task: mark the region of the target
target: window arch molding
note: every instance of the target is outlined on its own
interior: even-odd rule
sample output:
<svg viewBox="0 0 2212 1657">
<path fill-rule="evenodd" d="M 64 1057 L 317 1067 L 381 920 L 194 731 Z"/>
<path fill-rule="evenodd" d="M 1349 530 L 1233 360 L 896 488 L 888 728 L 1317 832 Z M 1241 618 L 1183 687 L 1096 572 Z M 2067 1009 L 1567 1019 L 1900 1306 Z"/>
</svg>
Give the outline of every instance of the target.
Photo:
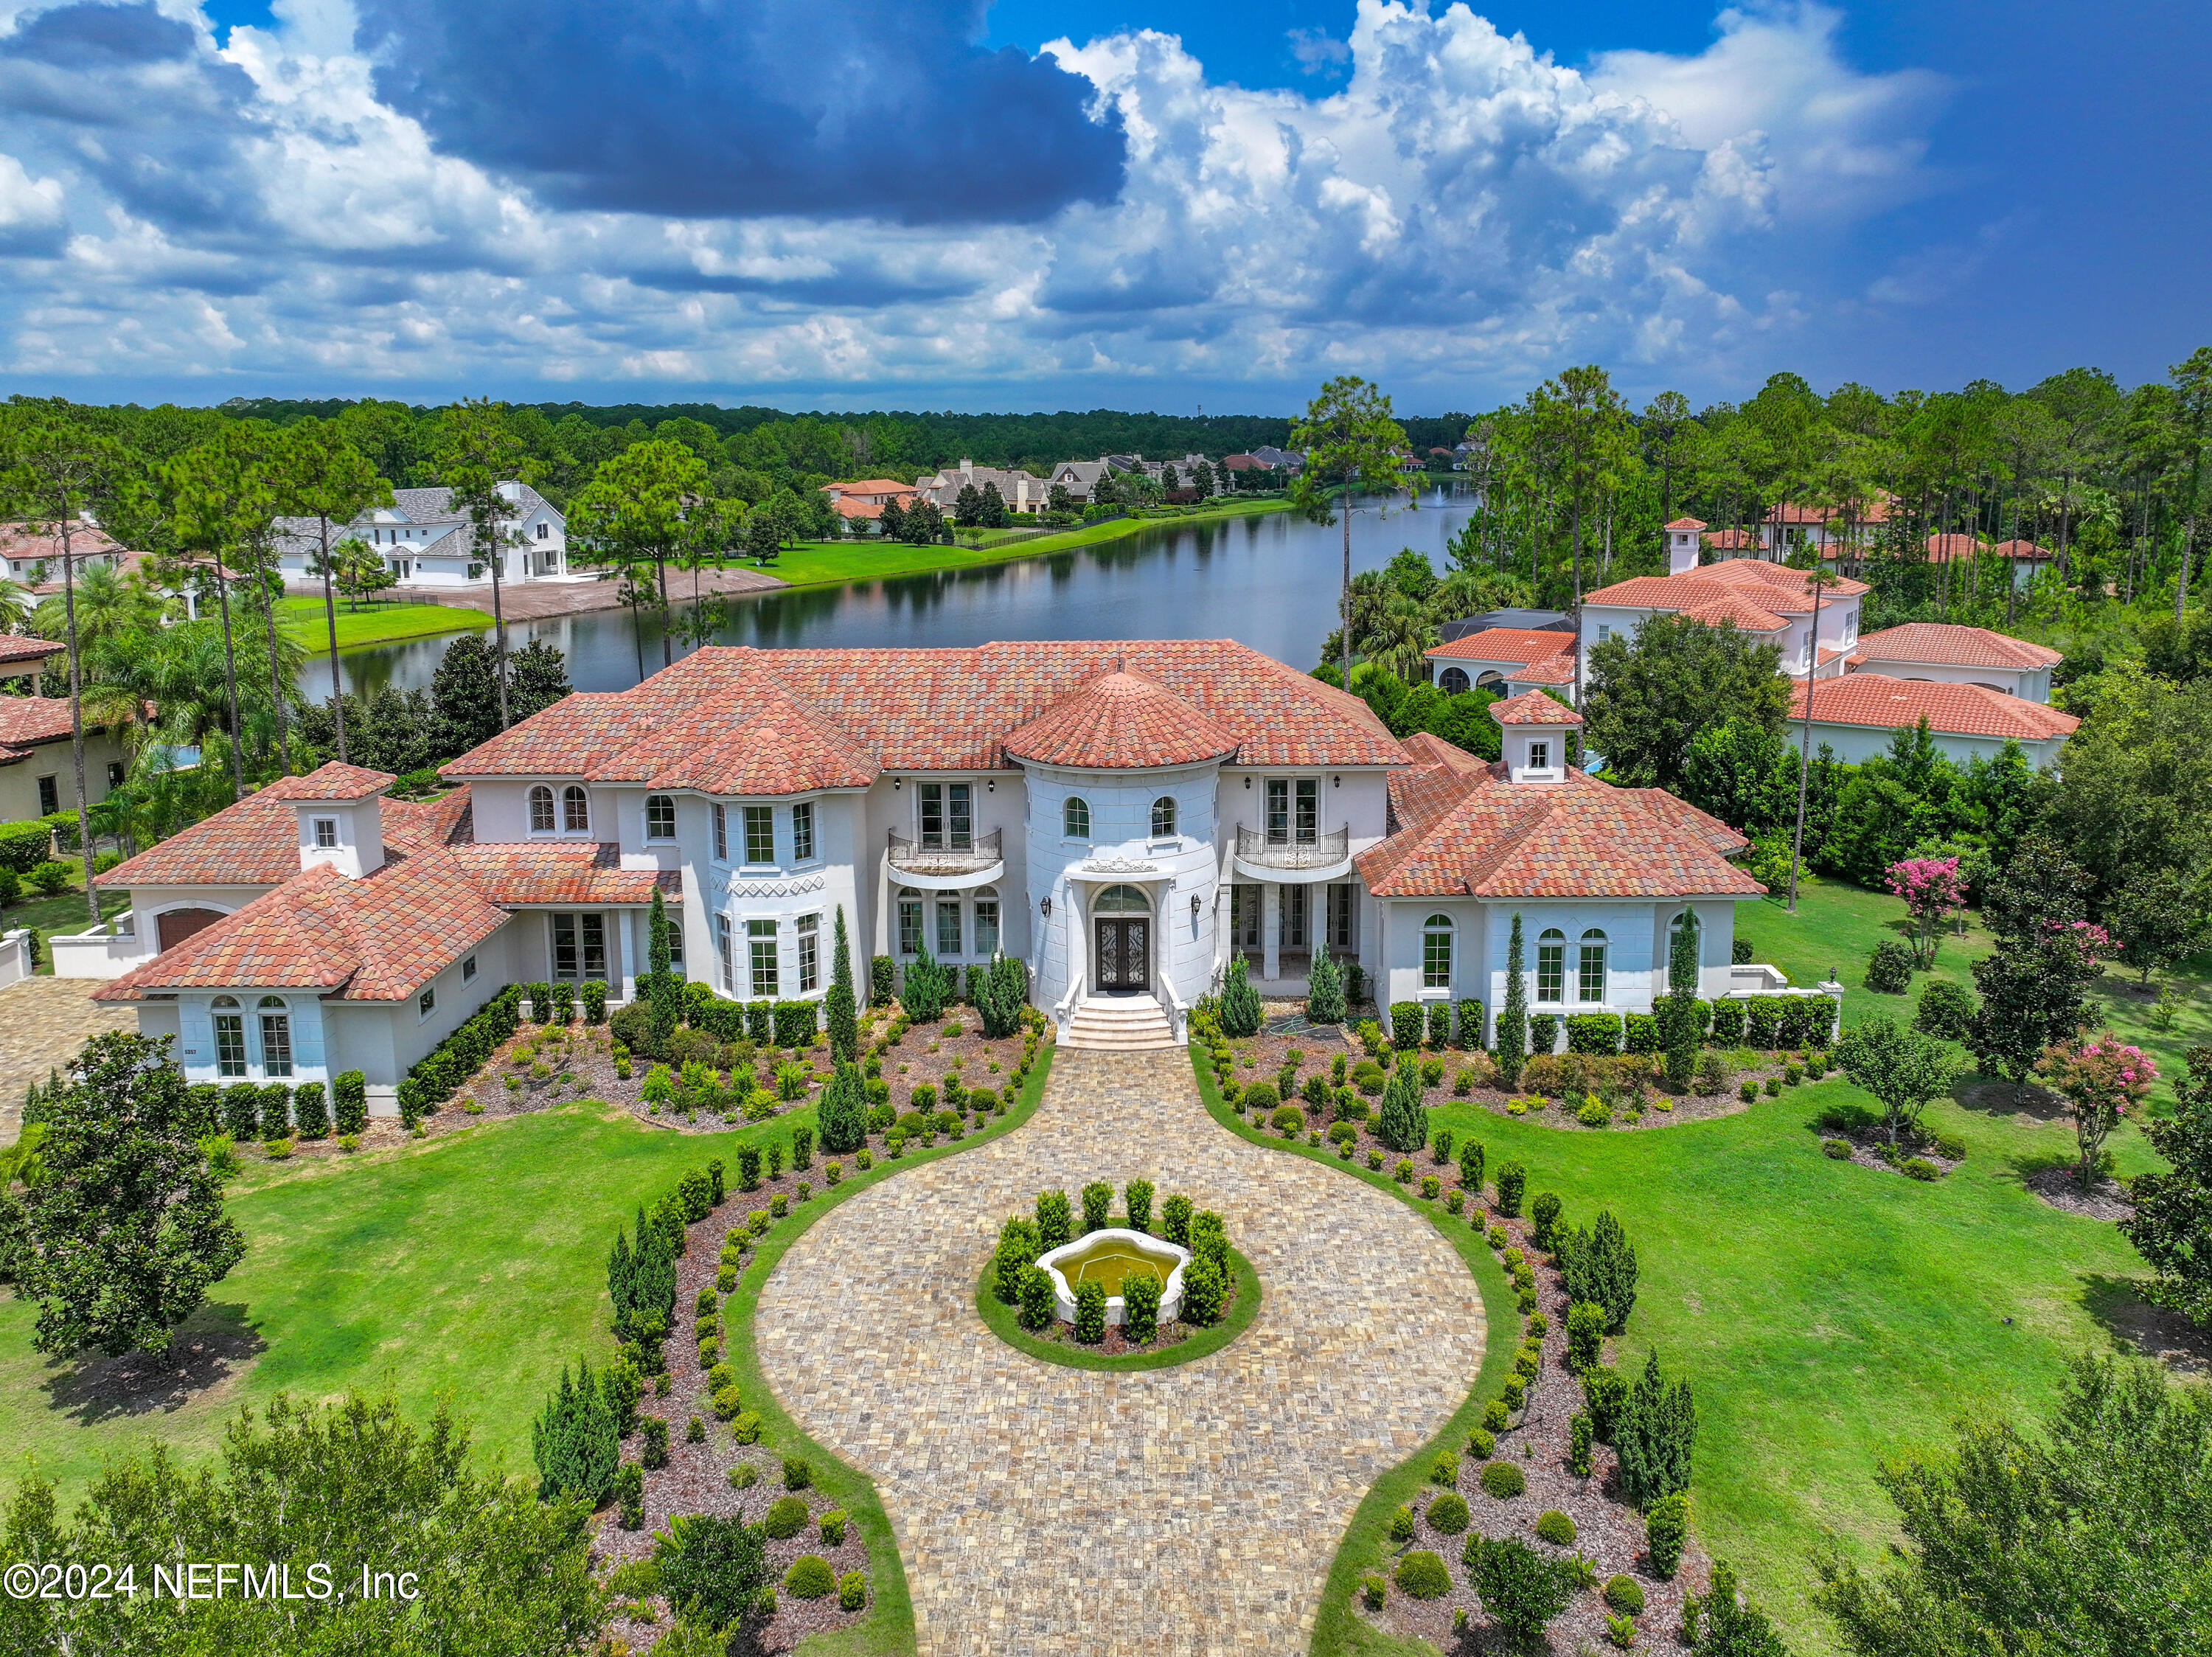
<svg viewBox="0 0 2212 1657">
<path fill-rule="evenodd" d="M 1537 972 L 1536 999 L 1539 1003 L 1557 1003 L 1564 1001 L 1566 941 L 1565 933 L 1557 928 L 1549 928 L 1540 934 L 1537 942 Z"/>
<path fill-rule="evenodd" d="M 646 797 L 644 807 L 646 840 L 658 842 L 675 839 L 676 835 L 676 813 L 673 797 L 665 794 L 652 794 Z"/>
<path fill-rule="evenodd" d="M 1440 912 L 1430 915 L 1423 923 L 1422 935 L 1423 988 L 1449 990 L 1453 981 L 1455 923 L 1450 915 Z"/>
<path fill-rule="evenodd" d="M 571 783 L 562 789 L 562 829 L 564 832 L 588 832 L 590 829 L 590 815 L 588 793 L 582 785 Z"/>
</svg>

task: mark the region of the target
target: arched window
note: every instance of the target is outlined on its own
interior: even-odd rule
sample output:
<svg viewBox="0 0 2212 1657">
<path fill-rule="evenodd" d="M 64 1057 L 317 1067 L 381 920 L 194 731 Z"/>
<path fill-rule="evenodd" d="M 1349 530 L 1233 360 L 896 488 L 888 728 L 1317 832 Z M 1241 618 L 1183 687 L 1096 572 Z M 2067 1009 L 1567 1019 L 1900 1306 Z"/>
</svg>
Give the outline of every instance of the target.
<svg viewBox="0 0 2212 1657">
<path fill-rule="evenodd" d="M 648 840 L 670 840 L 676 837 L 676 814 L 672 797 L 664 795 L 647 795 L 645 804 L 645 838 Z"/>
<path fill-rule="evenodd" d="M 1553 928 L 1545 931 L 1539 936 L 1537 952 L 1537 1002 L 1561 1002 L 1564 999 L 1564 981 L 1565 941 L 1563 932 Z"/>
<path fill-rule="evenodd" d="M 1425 989 L 1449 989 L 1452 982 L 1453 921 L 1449 916 L 1440 913 L 1430 915 L 1423 925 L 1423 983 Z"/>
<path fill-rule="evenodd" d="M 1127 913 L 1149 914 L 1152 908 L 1152 901 L 1141 889 L 1125 884 L 1117 884 L 1103 889 L 1093 901 L 1091 907 L 1094 913 Z"/>
<path fill-rule="evenodd" d="M 213 1020 L 218 1076 L 242 1079 L 247 1073 L 247 1060 L 242 1015 L 237 998 L 227 995 L 215 998 Z"/>
<path fill-rule="evenodd" d="M 543 784 L 534 786 L 529 790 L 528 798 L 530 829 L 532 832 L 552 833 L 556 827 L 553 792 L 550 788 Z"/>
<path fill-rule="evenodd" d="M 1503 689 L 1504 680 L 1502 674 L 1494 670 L 1487 670 L 1478 675 L 1475 687 L 1495 691 Z"/>
<path fill-rule="evenodd" d="M 1438 678 L 1439 687 L 1444 693 L 1456 695 L 1470 689 L 1470 680 L 1465 670 L 1454 667 L 1445 668 Z"/>
<path fill-rule="evenodd" d="M 1173 796 L 1161 796 L 1153 802 L 1152 808 L 1152 837 L 1157 838 L 1173 837 L 1176 834 L 1176 803 Z"/>
<path fill-rule="evenodd" d="M 294 1073 L 289 1016 L 284 1000 L 270 995 L 261 999 L 258 1008 L 263 1064 L 265 1075 L 272 1078 L 288 1078 Z"/>
<path fill-rule="evenodd" d="M 1066 801 L 1063 813 L 1065 838 L 1087 841 L 1091 837 L 1091 817 L 1087 802 L 1079 796 L 1072 796 Z"/>
<path fill-rule="evenodd" d="M 586 789 L 578 785 L 570 785 L 564 789 L 562 798 L 563 830 L 571 832 L 583 832 L 589 831 L 588 796 Z"/>
<path fill-rule="evenodd" d="M 1606 998 L 1606 967 L 1607 938 L 1601 930 L 1593 929 L 1583 933 L 1580 944 L 1578 965 L 1578 999 L 1585 1002 L 1603 1002 Z"/>
</svg>

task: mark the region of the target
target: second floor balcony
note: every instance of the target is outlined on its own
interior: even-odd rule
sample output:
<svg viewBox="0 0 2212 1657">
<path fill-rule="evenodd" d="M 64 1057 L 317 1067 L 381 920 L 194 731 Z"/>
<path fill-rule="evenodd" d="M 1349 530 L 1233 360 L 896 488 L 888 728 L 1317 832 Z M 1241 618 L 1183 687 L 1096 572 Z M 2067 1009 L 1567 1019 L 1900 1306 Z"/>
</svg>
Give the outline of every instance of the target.
<svg viewBox="0 0 2212 1657">
<path fill-rule="evenodd" d="M 893 869 L 900 874 L 933 879 L 969 876 L 999 867 L 1003 862 L 1001 830 L 995 829 L 978 833 L 947 832 L 940 836 L 919 838 L 893 830 L 889 832 L 889 861 Z"/>
<path fill-rule="evenodd" d="M 1303 839 L 1295 828 L 1276 832 L 1239 826 L 1237 831 L 1236 860 L 1239 864 L 1257 870 L 1302 873 L 1337 869 L 1349 861 L 1349 832 L 1347 825 L 1329 832 L 1310 831 Z"/>
</svg>

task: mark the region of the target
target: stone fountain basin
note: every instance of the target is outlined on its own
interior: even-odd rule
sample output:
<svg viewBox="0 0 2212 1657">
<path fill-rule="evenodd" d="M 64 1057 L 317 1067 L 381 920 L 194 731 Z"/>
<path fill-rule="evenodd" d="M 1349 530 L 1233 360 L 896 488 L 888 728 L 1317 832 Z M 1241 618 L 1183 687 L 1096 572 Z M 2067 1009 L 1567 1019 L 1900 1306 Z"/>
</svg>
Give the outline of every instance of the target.
<svg viewBox="0 0 2212 1657">
<path fill-rule="evenodd" d="M 1136 1230 L 1110 1228 L 1091 1233 L 1040 1256 L 1036 1264 L 1048 1273 L 1054 1288 L 1057 1315 L 1061 1321 L 1073 1323 L 1076 1316 L 1075 1283 L 1089 1280 L 1102 1281 L 1109 1289 L 1105 1321 L 1115 1325 L 1125 1322 L 1127 1304 L 1117 1291 L 1123 1275 L 1142 1263 L 1164 1279 L 1158 1319 L 1164 1325 L 1178 1315 L 1183 1291 L 1183 1272 L 1193 1257 L 1188 1249 Z"/>
</svg>

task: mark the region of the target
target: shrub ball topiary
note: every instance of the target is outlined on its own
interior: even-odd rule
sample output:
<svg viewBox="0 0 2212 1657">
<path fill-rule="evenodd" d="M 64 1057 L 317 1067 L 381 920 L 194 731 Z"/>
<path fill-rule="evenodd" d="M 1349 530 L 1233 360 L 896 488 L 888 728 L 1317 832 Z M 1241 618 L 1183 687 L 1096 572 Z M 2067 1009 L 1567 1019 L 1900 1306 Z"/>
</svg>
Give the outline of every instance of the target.
<svg viewBox="0 0 2212 1657">
<path fill-rule="evenodd" d="M 1640 1614 L 1645 1609 L 1645 1596 L 1641 1586 L 1631 1576 L 1617 1574 L 1607 1581 L 1602 1590 L 1604 1600 L 1613 1611 L 1624 1616 L 1632 1617 Z"/>
<path fill-rule="evenodd" d="M 838 1593 L 841 1611 L 855 1611 L 864 1608 L 867 1600 L 865 1574 L 854 1569 L 838 1579 Z"/>
<path fill-rule="evenodd" d="M 796 1491 L 810 1488 L 812 1483 L 811 1464 L 806 1459 L 799 1457 L 785 1457 L 782 1462 L 783 1481 L 787 1490 Z"/>
<path fill-rule="evenodd" d="M 1838 1138 L 1831 1138 L 1822 1141 L 1824 1154 L 1832 1160 L 1848 1160 L 1852 1156 L 1853 1148 L 1851 1142 L 1846 1140 Z"/>
<path fill-rule="evenodd" d="M 1389 1527 L 1391 1538 L 1395 1541 L 1401 1542 L 1411 1538 L 1414 1532 L 1414 1514 L 1409 1504 L 1401 1504 L 1393 1510 Z"/>
<path fill-rule="evenodd" d="M 1570 1546 L 1576 1539 L 1577 1527 L 1570 1516 L 1558 1510 L 1548 1510 L 1539 1517 L 1534 1526 L 1535 1534 L 1541 1539 L 1556 1546 Z"/>
<path fill-rule="evenodd" d="M 1874 992 L 1901 995 L 1910 990 L 1914 965 L 1911 951 L 1905 944 L 1893 940 L 1886 940 L 1878 944 L 1869 958 L 1863 978 L 1864 987 Z"/>
<path fill-rule="evenodd" d="M 1388 1587 L 1387 1581 L 1382 1575 L 1370 1573 L 1361 1578 L 1361 1592 L 1365 1603 L 1370 1609 L 1378 1611 L 1382 1609 L 1386 1600 Z"/>
<path fill-rule="evenodd" d="M 809 1515 L 807 1504 L 802 1497 L 787 1496 L 778 1499 L 771 1504 L 763 1521 L 764 1532 L 769 1538 L 781 1540 L 797 1535 L 806 1525 Z"/>
<path fill-rule="evenodd" d="M 1419 1549 L 1404 1556 L 1394 1574 L 1398 1587 L 1416 1599 L 1431 1599 L 1440 1598 L 1451 1590 L 1452 1583 L 1448 1568 L 1435 1552 Z"/>
<path fill-rule="evenodd" d="M 1906 1160 L 1899 1165 L 1901 1170 L 1908 1178 L 1923 1181 L 1935 1181 L 1941 1178 L 1941 1170 L 1931 1161 L 1923 1157 L 1912 1157 Z"/>
<path fill-rule="evenodd" d="M 836 1589 L 836 1575 L 830 1563 L 817 1555 L 803 1555 L 795 1560 L 785 1575 L 783 1584 L 785 1592 L 796 1599 L 811 1600 L 824 1598 Z"/>
<path fill-rule="evenodd" d="M 844 1509 L 831 1509 L 820 1515 L 818 1522 L 818 1532 L 823 1544 L 834 1548 L 842 1544 L 848 1524 L 848 1515 Z"/>
<path fill-rule="evenodd" d="M 1441 1534 L 1457 1535 L 1467 1530 L 1470 1518 L 1469 1510 L 1463 1496 L 1455 1490 L 1446 1490 L 1430 1503 L 1425 1514 L 1426 1520 L 1431 1527 Z"/>
<path fill-rule="evenodd" d="M 1469 1429 L 1468 1453 L 1479 1460 L 1487 1460 L 1494 1452 L 1496 1441 L 1493 1432 L 1486 1427 L 1475 1427 Z"/>
<path fill-rule="evenodd" d="M 1509 1500 L 1522 1496 L 1526 1488 L 1525 1476 L 1518 1465 L 1507 1461 L 1492 1461 L 1484 1465 L 1480 1482 L 1486 1493 L 1500 1501 Z"/>
</svg>

